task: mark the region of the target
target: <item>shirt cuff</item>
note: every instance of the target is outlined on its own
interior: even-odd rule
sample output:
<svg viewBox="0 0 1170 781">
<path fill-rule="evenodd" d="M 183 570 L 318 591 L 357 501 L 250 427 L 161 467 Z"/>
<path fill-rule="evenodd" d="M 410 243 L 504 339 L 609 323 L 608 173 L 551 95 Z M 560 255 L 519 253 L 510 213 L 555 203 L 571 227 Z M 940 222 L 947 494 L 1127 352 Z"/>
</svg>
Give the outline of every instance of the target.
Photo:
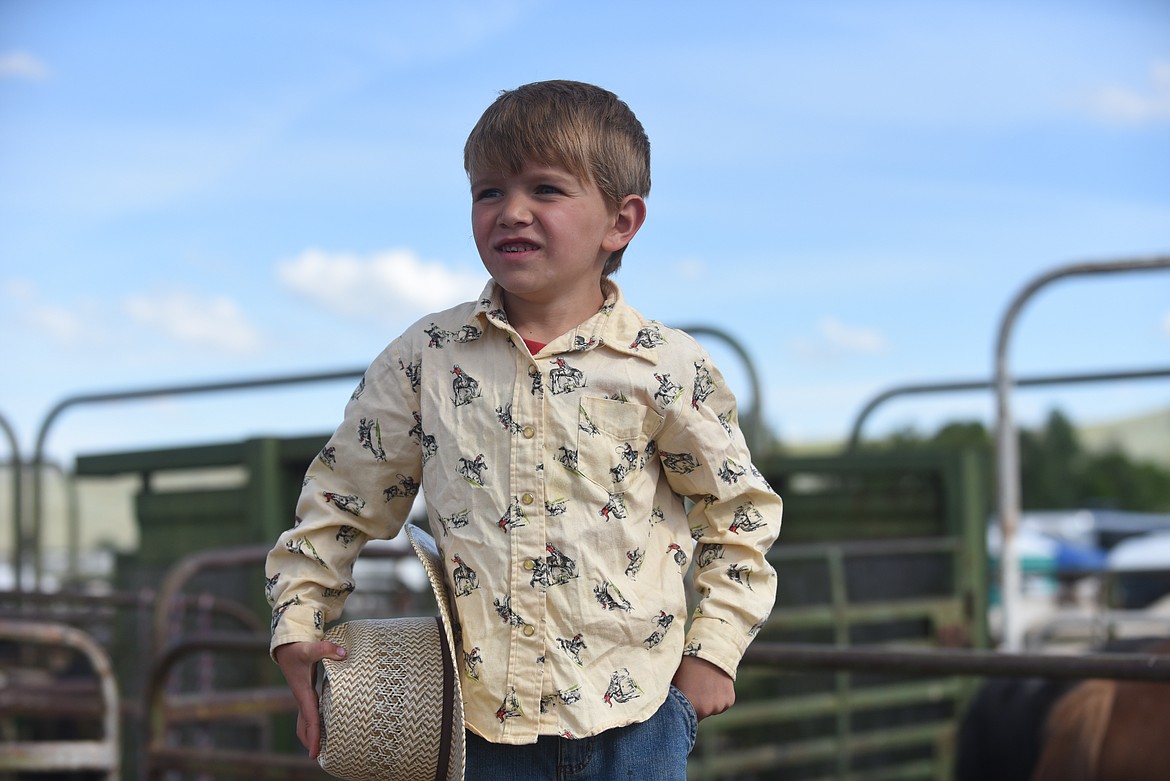
<svg viewBox="0 0 1170 781">
<path fill-rule="evenodd" d="M 716 665 L 735 680 L 739 663 L 750 640 L 732 629 L 729 625 L 717 619 L 698 616 L 694 620 L 688 633 L 684 654 L 698 657 Z"/>
<path fill-rule="evenodd" d="M 295 611 L 290 609 L 282 615 L 273 631 L 270 643 L 270 656 L 273 656 L 275 649 L 282 645 L 294 642 L 316 642 L 324 639 L 324 632 L 316 628 L 313 621 L 314 609 Z"/>
</svg>

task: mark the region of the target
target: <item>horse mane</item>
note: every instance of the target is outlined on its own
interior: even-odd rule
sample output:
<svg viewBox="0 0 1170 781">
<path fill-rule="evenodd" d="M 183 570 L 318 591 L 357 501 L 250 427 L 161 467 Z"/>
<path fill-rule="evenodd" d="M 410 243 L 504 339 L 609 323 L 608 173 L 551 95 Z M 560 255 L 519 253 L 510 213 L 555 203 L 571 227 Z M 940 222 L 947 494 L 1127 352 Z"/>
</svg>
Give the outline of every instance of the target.
<svg viewBox="0 0 1170 781">
<path fill-rule="evenodd" d="M 1044 746 L 1031 781 L 1094 781 L 1097 777 L 1102 746 L 1116 695 L 1116 683 L 1111 680 L 1089 680 L 1076 686 L 1056 703 L 1046 721 Z"/>
</svg>

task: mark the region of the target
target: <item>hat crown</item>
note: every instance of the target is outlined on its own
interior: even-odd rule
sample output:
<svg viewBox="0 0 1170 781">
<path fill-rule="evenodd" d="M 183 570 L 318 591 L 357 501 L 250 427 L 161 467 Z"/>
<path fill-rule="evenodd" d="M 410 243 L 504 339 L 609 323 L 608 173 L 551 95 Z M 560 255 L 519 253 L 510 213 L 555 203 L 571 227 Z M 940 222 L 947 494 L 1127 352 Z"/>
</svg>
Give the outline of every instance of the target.
<svg viewBox="0 0 1170 781">
<path fill-rule="evenodd" d="M 406 533 L 428 576 L 439 610 L 440 616 L 353 620 L 338 624 L 326 631 L 326 638 L 348 649 L 345 660 L 325 660 L 320 696 L 322 735 L 318 762 L 329 774 L 351 781 L 463 781 L 465 758 L 463 709 L 450 605 L 445 587 L 441 556 L 433 536 L 410 524 Z"/>
</svg>

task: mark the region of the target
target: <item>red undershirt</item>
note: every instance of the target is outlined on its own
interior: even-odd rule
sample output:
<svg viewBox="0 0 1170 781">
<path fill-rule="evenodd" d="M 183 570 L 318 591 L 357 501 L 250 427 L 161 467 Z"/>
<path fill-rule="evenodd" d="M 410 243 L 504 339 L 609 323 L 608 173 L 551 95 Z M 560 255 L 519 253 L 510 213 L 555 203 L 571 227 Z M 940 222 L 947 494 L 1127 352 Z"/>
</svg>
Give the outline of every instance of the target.
<svg viewBox="0 0 1170 781">
<path fill-rule="evenodd" d="M 532 355 L 536 355 L 542 349 L 546 346 L 546 344 L 533 341 L 528 339 L 523 339 L 524 342 Z"/>
</svg>

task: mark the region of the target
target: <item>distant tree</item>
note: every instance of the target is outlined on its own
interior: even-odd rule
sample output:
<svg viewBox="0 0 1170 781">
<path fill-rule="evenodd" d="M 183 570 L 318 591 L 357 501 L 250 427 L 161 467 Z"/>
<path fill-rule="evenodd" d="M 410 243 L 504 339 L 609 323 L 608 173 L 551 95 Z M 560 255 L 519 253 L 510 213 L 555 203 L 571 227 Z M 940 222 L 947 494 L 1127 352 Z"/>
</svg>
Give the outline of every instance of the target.
<svg viewBox="0 0 1170 781">
<path fill-rule="evenodd" d="M 1024 509 L 1068 508 L 1080 505 L 1081 489 L 1079 485 L 1086 459 L 1078 441 L 1074 427 L 1060 411 L 1052 411 L 1044 427 L 1038 431 L 1020 430 L 1019 437 L 1021 488 L 1021 504 Z"/>
<path fill-rule="evenodd" d="M 946 424 L 936 432 L 932 440 L 933 444 L 944 447 L 955 448 L 965 447 L 982 450 L 991 451 L 993 445 L 991 437 L 983 423 L 977 422 L 955 422 Z"/>
<path fill-rule="evenodd" d="M 1074 428 L 1062 413 L 1054 410 L 1040 432 L 1020 431 L 1022 506 L 1026 509 L 1042 509 L 1080 507 L 1099 507 L 1135 511 L 1170 512 L 1170 472 L 1151 463 L 1134 461 L 1118 450 L 1102 453 L 1089 453 L 1081 447 Z"/>
<path fill-rule="evenodd" d="M 1084 450 L 1069 419 L 1058 410 L 1053 410 L 1040 429 L 1022 429 L 1019 434 L 1021 504 L 1024 509 L 1051 509 L 1092 507 L 1151 512 L 1170 512 L 1170 471 L 1149 462 L 1135 462 L 1119 451 L 1094 454 Z M 880 442 L 866 444 L 865 450 L 891 451 L 930 448 L 966 448 L 981 454 L 986 461 L 988 497 L 994 493 L 994 437 L 978 420 L 946 423 L 931 436 L 924 436 L 911 428 L 902 428 Z"/>
<path fill-rule="evenodd" d="M 1118 451 L 1111 451 L 1088 459 L 1082 479 L 1078 481 L 1081 492 L 1082 506 L 1093 507 L 1108 507 L 1125 510 L 1170 512 L 1170 473 L 1153 464 L 1144 462 L 1134 463 Z"/>
<path fill-rule="evenodd" d="M 932 436 L 925 436 L 912 426 L 907 426 L 895 431 L 882 440 L 863 443 L 863 449 L 870 451 L 887 451 L 904 449 L 943 448 L 970 448 L 990 452 L 992 448 L 992 440 L 984 425 L 979 421 L 946 423 Z"/>
</svg>

